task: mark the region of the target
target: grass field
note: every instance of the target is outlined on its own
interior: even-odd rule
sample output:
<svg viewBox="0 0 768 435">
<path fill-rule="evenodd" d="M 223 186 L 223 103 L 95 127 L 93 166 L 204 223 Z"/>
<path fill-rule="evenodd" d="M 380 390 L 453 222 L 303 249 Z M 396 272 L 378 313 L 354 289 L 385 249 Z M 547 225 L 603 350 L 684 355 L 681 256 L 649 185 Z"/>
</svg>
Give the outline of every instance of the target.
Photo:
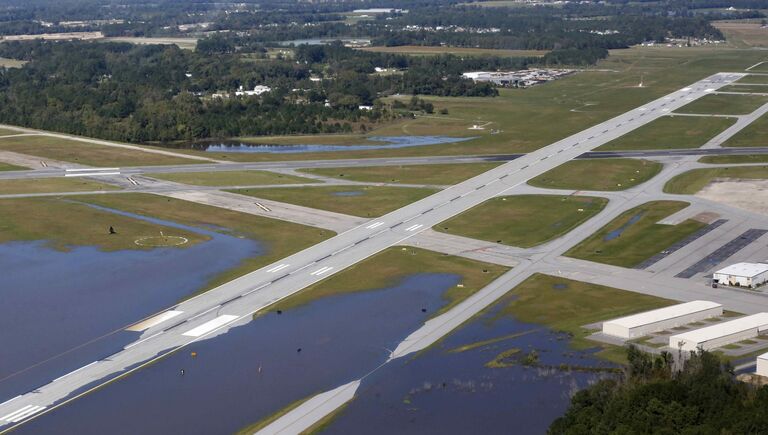
<svg viewBox="0 0 768 435">
<path fill-rule="evenodd" d="M 244 260 L 241 265 L 214 278 L 202 291 L 209 289 L 318 243 L 336 234 L 331 231 L 317 229 L 311 227 L 195 203 L 152 195 L 138 194 L 104 195 L 77 197 L 81 200 L 103 206 L 180 223 L 185 225 L 203 227 L 210 230 L 211 226 L 227 229 L 229 234 L 245 237 L 259 241 L 266 249 L 265 255 Z"/>
<path fill-rule="evenodd" d="M 664 192 L 676 194 L 695 194 L 715 179 L 768 179 L 768 166 L 747 166 L 745 167 L 731 167 L 709 168 L 695 169 L 676 176 L 667 182 L 664 188 Z"/>
<path fill-rule="evenodd" d="M 316 187 L 253 189 L 240 189 L 231 191 L 240 194 L 334 212 L 363 217 L 377 217 L 421 199 L 435 193 L 435 189 L 379 186 L 320 186 Z"/>
<path fill-rule="evenodd" d="M 13 135 L 18 134 L 21 132 L 17 131 L 3 128 L 0 128 L 0 136 Z"/>
<path fill-rule="evenodd" d="M 737 119 L 731 118 L 697 117 L 673 116 L 663 116 L 625 135 L 611 141 L 597 148 L 597 150 L 632 150 L 697 148 L 703 145 L 709 140 L 735 123 Z"/>
<path fill-rule="evenodd" d="M 0 57 L 0 68 L 19 68 L 28 62 L 12 59 L 4 58 Z"/>
<path fill-rule="evenodd" d="M 593 284 L 542 274 L 535 274 L 510 291 L 499 303 L 505 304 L 501 315 L 509 315 L 519 321 L 544 325 L 554 330 L 567 332 L 572 335 L 571 345 L 578 349 L 603 348 L 596 355 L 613 361 L 622 363 L 626 362 L 624 348 L 601 344 L 585 339 L 590 332 L 581 326 L 675 304 L 674 301 Z"/>
<path fill-rule="evenodd" d="M 713 164 L 730 164 L 753 163 L 768 163 L 768 154 L 757 154 L 755 155 L 729 155 L 709 156 L 705 156 L 699 159 L 699 162 Z"/>
<path fill-rule="evenodd" d="M 38 178 L 34 179 L 18 179 L 0 180 L 0 195 L 20 194 L 50 193 L 55 192 L 79 192 L 88 191 L 115 190 L 119 188 L 110 185 L 82 178 Z"/>
<path fill-rule="evenodd" d="M 426 273 L 445 273 L 456 274 L 462 277 L 461 284 L 446 291 L 443 296 L 448 304 L 438 312 L 429 314 L 434 316 L 446 311 L 481 289 L 509 269 L 504 267 L 416 248 L 391 247 L 343 271 L 305 289 L 277 303 L 273 308 L 285 310 L 326 297 L 389 287 L 411 275 Z"/>
<path fill-rule="evenodd" d="M 154 44 L 163 45 L 177 45 L 178 47 L 183 49 L 194 50 L 197 44 L 197 38 L 169 37 L 109 37 L 98 40 L 100 42 L 125 42 L 140 45 L 150 45 Z"/>
<path fill-rule="evenodd" d="M 438 231 L 503 244 L 526 248 L 532 247 L 560 237 L 598 213 L 604 208 L 608 201 L 603 198 L 576 196 L 538 195 L 521 195 L 493 198 L 432 228 Z"/>
<path fill-rule="evenodd" d="M 539 187 L 557 189 L 593 190 L 606 191 L 615 191 L 624 190 L 645 182 L 657 175 L 662 168 L 661 163 L 638 159 L 595 159 L 593 160 L 572 160 L 530 180 L 528 184 Z"/>
<path fill-rule="evenodd" d="M 391 53 L 415 55 L 435 55 L 444 54 L 467 55 L 497 56 L 506 57 L 540 57 L 546 54 L 549 50 L 519 50 L 497 49 L 472 48 L 462 47 L 436 46 L 417 46 L 407 45 L 405 46 L 380 46 L 360 48 L 364 51 L 384 53 Z"/>
<path fill-rule="evenodd" d="M 724 95 L 707 95 L 684 106 L 675 112 L 679 113 L 706 114 L 739 115 L 749 114 L 768 102 L 768 96 L 742 95 Z"/>
<path fill-rule="evenodd" d="M 94 246 L 105 251 L 111 251 L 131 249 L 150 249 L 136 244 L 135 239 L 152 234 L 159 234 L 160 230 L 166 234 L 184 237 L 190 242 L 179 247 L 183 248 L 188 247 L 207 239 L 207 237 L 192 233 L 98 210 L 79 203 L 53 198 L 26 198 L 24 199 L 1 199 L 0 206 L 4 212 L 0 214 L 0 243 L 15 241 L 46 241 L 52 247 L 59 250 L 65 250 L 73 246 Z M 110 225 L 117 229 L 117 234 L 108 234 Z"/>
<path fill-rule="evenodd" d="M 447 164 L 425 165 L 391 166 L 366 167 L 328 168 L 309 169 L 301 170 L 301 172 L 324 176 L 363 182 L 399 183 L 408 184 L 426 184 L 443 185 L 456 184 L 494 168 L 500 165 L 500 163 L 472 163 L 470 164 Z"/>
<path fill-rule="evenodd" d="M 128 149 L 93 144 L 74 140 L 62 139 L 45 136 L 21 136 L 15 137 L 0 138 L 0 150 L 11 151 L 56 160 L 95 166 L 116 166 L 166 165 L 198 163 L 197 161 Z"/>
<path fill-rule="evenodd" d="M 567 256 L 580 259 L 624 267 L 633 267 L 686 237 L 704 226 L 701 222 L 688 220 L 676 225 L 657 224 L 657 222 L 687 207 L 689 203 L 678 201 L 652 201 L 627 211 L 602 228 L 578 245 L 567 252 Z"/>
<path fill-rule="evenodd" d="M 741 48 L 756 47 L 768 47 L 768 29 L 761 28 L 761 24 L 754 22 L 732 21 L 719 21 L 712 24 L 721 31 L 726 37 L 726 41 L 733 46 Z"/>
<path fill-rule="evenodd" d="M 265 171 L 253 170 L 255 171 L 228 171 L 206 172 L 162 173 L 153 174 L 149 173 L 144 175 L 155 178 L 185 184 L 205 186 L 238 186 L 261 185 L 295 184 L 310 183 L 315 183 L 318 181 L 312 179 L 288 175 Z"/>
<path fill-rule="evenodd" d="M 753 122 L 727 140 L 721 145 L 724 147 L 762 147 L 768 145 L 768 116 L 764 115 Z"/>
<path fill-rule="evenodd" d="M 6 163 L 2 162 L 0 162 L 0 171 L 12 171 L 28 169 L 28 168 L 23 167 Z"/>
<path fill-rule="evenodd" d="M 724 92 L 728 92 L 751 93 L 768 93 L 768 85 L 756 84 L 750 85 L 730 85 L 722 87 L 717 91 Z"/>
<path fill-rule="evenodd" d="M 768 84 L 768 76 L 762 75 L 748 75 L 736 81 L 737 83 L 748 84 Z"/>
<path fill-rule="evenodd" d="M 599 63 L 592 71 L 574 74 L 559 80 L 527 89 L 502 89 L 498 98 L 425 97 L 439 110 L 445 108 L 449 113 L 445 115 L 418 116 L 414 119 L 404 119 L 384 125 L 376 125 L 368 135 L 348 135 L 306 136 L 298 138 L 281 138 L 268 137 L 252 139 L 259 143 L 333 143 L 338 140 L 342 144 L 361 141 L 374 136 L 403 135 L 438 135 L 479 138 L 467 142 L 405 148 L 394 150 L 370 150 L 364 151 L 286 154 L 208 153 L 188 150 L 183 152 L 221 159 L 244 161 L 286 160 L 442 155 L 489 154 L 527 152 L 549 144 L 688 85 L 715 72 L 741 70 L 765 58 L 763 53 L 741 50 L 699 47 L 688 49 L 657 47 L 643 47 L 623 50 L 613 50 L 609 58 Z M 490 121 L 485 130 L 467 130 L 474 124 L 483 124 Z M 498 134 L 491 134 L 491 130 L 499 130 Z M 641 77 L 644 86 L 639 88 Z"/>
</svg>

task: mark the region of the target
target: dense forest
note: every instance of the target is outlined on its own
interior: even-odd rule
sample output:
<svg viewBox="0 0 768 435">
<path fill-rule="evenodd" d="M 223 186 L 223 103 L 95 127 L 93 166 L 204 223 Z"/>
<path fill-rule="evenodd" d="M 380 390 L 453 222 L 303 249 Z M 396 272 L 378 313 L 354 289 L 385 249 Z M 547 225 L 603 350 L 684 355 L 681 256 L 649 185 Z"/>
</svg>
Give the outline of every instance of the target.
<svg viewBox="0 0 768 435">
<path fill-rule="evenodd" d="M 768 425 L 768 387 L 756 387 L 735 380 L 730 366 L 722 364 L 716 355 L 705 352 L 693 354 L 680 371 L 672 371 L 672 355 L 667 353 L 660 356 L 654 356 L 630 347 L 628 351 L 629 367 L 625 379 L 603 380 L 588 388 L 576 393 L 566 414 L 551 425 L 549 433 L 575 435 L 656 433 L 661 434 L 751 434 L 764 433 Z"/>
</svg>

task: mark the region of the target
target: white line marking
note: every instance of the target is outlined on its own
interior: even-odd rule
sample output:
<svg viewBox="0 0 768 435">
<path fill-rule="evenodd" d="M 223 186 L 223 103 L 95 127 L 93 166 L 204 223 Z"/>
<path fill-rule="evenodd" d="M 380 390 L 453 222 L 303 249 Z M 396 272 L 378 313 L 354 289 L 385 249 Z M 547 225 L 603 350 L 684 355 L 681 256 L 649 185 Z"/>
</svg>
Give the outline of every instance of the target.
<svg viewBox="0 0 768 435">
<path fill-rule="evenodd" d="M 255 202 L 256 205 L 264 211 L 266 212 L 270 212 L 272 210 L 270 209 L 264 205 L 258 202 Z"/>
<path fill-rule="evenodd" d="M 31 409 L 28 410 L 23 413 L 16 416 L 12 419 L 7 420 L 12 423 L 16 423 L 24 419 L 45 409 L 47 407 L 41 406 L 36 406 Z"/>
<path fill-rule="evenodd" d="M 43 167 L 48 167 L 47 163 L 44 161 L 42 161 L 40 162 Z"/>
<path fill-rule="evenodd" d="M 163 332 L 161 331 L 159 332 L 154 334 L 148 337 L 130 344 L 124 347 L 123 349 L 126 350 L 137 345 L 153 338 L 162 334 Z"/>
<path fill-rule="evenodd" d="M 268 283 L 257 287 L 243 294 L 242 295 L 242 296 L 246 296 L 251 294 L 267 286 L 272 283 Z"/>
<path fill-rule="evenodd" d="M 289 266 L 289 264 L 284 263 L 267 270 L 267 272 L 272 273 L 278 272 L 279 271 Z"/>
<path fill-rule="evenodd" d="M 90 363 L 75 370 L 60 377 L 53 380 L 52 382 L 56 382 L 62 379 L 75 373 L 85 369 L 99 362 L 100 361 L 95 361 L 91 363 Z"/>
<path fill-rule="evenodd" d="M 221 307 L 221 305 L 220 304 L 213 307 L 186 320 L 186 322 L 189 322 L 194 320 L 204 315 Z"/>
<path fill-rule="evenodd" d="M 6 405 L 7 404 L 22 397 L 23 396 L 19 395 L 6 401 L 2 403 L 0 403 L 0 406 Z"/>
<path fill-rule="evenodd" d="M 354 246 L 354 244 L 350 244 L 352 245 L 349 245 L 336 251 L 331 254 L 332 256 L 342 252 Z"/>
<path fill-rule="evenodd" d="M 98 176 L 102 176 L 119 175 L 122 173 L 118 172 L 96 172 L 92 173 L 77 173 L 73 174 L 67 173 L 63 176 L 68 177 L 81 177 Z"/>
<path fill-rule="evenodd" d="M 18 415 L 22 414 L 26 411 L 35 407 L 35 405 L 28 405 L 26 406 L 21 408 L 2 417 L 0 417 L 0 421 L 10 421 Z"/>
<path fill-rule="evenodd" d="M 148 329 L 161 323 L 171 319 L 183 313 L 183 311 L 169 310 L 152 317 L 151 317 L 131 326 L 125 329 L 128 331 L 143 331 Z"/>
<path fill-rule="evenodd" d="M 198 337 L 203 335 L 218 328 L 227 324 L 233 321 L 238 318 L 238 316 L 232 315 L 222 315 L 201 325 L 190 330 L 182 334 L 184 336 L 194 337 Z"/>
<path fill-rule="evenodd" d="M 84 172 L 105 171 L 118 171 L 121 169 L 116 167 L 114 168 L 87 168 L 71 169 L 67 169 L 64 171 L 69 172 Z"/>
<path fill-rule="evenodd" d="M 416 230 L 424 226 L 421 224 L 416 224 L 418 225 L 414 225 L 406 229 L 406 231 L 411 232 Z"/>
<path fill-rule="evenodd" d="M 328 267 L 326 266 L 311 273 L 310 275 L 318 276 L 328 272 L 334 268 L 332 267 Z"/>
<path fill-rule="evenodd" d="M 384 224 L 384 222 L 380 221 L 378 222 L 376 222 L 366 227 L 368 229 L 373 229 L 378 227 Z"/>
</svg>

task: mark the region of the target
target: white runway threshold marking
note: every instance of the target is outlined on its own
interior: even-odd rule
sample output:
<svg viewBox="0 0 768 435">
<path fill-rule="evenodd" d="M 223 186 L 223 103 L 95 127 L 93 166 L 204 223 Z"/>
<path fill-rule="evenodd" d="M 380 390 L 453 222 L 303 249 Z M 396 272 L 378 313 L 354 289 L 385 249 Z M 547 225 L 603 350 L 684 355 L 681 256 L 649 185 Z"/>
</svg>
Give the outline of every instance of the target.
<svg viewBox="0 0 768 435">
<path fill-rule="evenodd" d="M 272 273 L 274 273 L 279 271 L 289 266 L 289 264 L 287 264 L 283 263 L 283 264 L 278 265 L 267 270 L 267 272 Z"/>
<path fill-rule="evenodd" d="M 86 173 L 80 172 L 78 173 L 65 173 L 64 176 L 67 177 L 87 177 L 102 176 L 119 175 L 122 173 L 118 172 L 90 172 Z"/>
<path fill-rule="evenodd" d="M 183 313 L 182 311 L 169 310 L 135 324 L 131 326 L 126 329 L 128 331 L 143 331 L 175 317 Z"/>
<path fill-rule="evenodd" d="M 410 232 L 415 231 L 424 226 L 420 224 L 415 224 L 417 225 L 413 225 L 407 228 L 406 228 L 405 232 L 406 231 Z"/>
<path fill-rule="evenodd" d="M 20 409 L 4 416 L 0 417 L 0 421 L 5 421 L 13 423 L 16 423 L 24 419 L 45 409 L 47 407 L 41 406 L 32 405 L 28 405 Z"/>
<path fill-rule="evenodd" d="M 190 330 L 182 334 L 184 336 L 195 337 L 199 337 L 205 334 L 229 323 L 238 318 L 238 316 L 232 315 L 222 315 L 201 325 Z"/>
<path fill-rule="evenodd" d="M 333 269 L 333 267 L 328 267 L 326 266 L 311 273 L 310 275 L 318 276 L 326 273 Z"/>
<path fill-rule="evenodd" d="M 378 222 L 376 222 L 366 227 L 368 229 L 373 229 L 378 227 L 384 224 L 384 222 L 380 221 Z"/>
</svg>

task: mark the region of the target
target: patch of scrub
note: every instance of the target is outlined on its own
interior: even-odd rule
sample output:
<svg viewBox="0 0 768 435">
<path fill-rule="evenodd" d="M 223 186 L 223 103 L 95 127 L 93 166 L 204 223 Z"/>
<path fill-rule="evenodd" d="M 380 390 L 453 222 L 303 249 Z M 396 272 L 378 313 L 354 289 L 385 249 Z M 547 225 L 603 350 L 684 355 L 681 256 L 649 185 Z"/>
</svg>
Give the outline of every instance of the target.
<svg viewBox="0 0 768 435">
<path fill-rule="evenodd" d="M 122 428 L 131 433 L 231 433 L 270 416 L 297 401 L 361 377 L 387 360 L 391 349 L 447 302 L 441 296 L 460 281 L 459 275 L 425 273 L 411 276 L 388 288 L 329 297 L 277 313 L 271 312 L 215 338 L 198 342 L 125 378 L 21 427 L 18 433 L 54 433 L 65 427 L 73 433 L 100 433 L 106 428 Z"/>
<path fill-rule="evenodd" d="M 368 138 L 369 141 L 382 143 L 378 145 L 366 145 L 362 144 L 344 145 L 320 144 L 291 144 L 281 145 L 259 144 L 235 141 L 225 142 L 201 142 L 188 144 L 180 147 L 196 150 L 210 152 L 239 153 L 258 153 L 287 154 L 321 152 L 380 150 L 387 150 L 421 146 L 456 143 L 474 139 L 474 137 L 421 136 L 379 136 Z"/>
<path fill-rule="evenodd" d="M 169 247 L 139 250 L 122 250 L 107 252 L 92 246 L 72 246 L 66 251 L 51 249 L 44 241 L 26 242 L 12 242 L 0 244 L 0 283 L 0 329 L 10 333 L 0 335 L 0 347 L 4 350 L 0 362 L 0 399 L 11 397 L 42 385 L 59 376 L 117 351 L 136 337 L 135 333 L 120 332 L 126 326 L 167 307 L 196 292 L 217 276 L 237 266 L 245 259 L 265 254 L 265 249 L 255 241 L 99 207 L 99 210 L 152 222 L 169 229 L 177 228 L 209 240 L 183 249 Z"/>
</svg>

